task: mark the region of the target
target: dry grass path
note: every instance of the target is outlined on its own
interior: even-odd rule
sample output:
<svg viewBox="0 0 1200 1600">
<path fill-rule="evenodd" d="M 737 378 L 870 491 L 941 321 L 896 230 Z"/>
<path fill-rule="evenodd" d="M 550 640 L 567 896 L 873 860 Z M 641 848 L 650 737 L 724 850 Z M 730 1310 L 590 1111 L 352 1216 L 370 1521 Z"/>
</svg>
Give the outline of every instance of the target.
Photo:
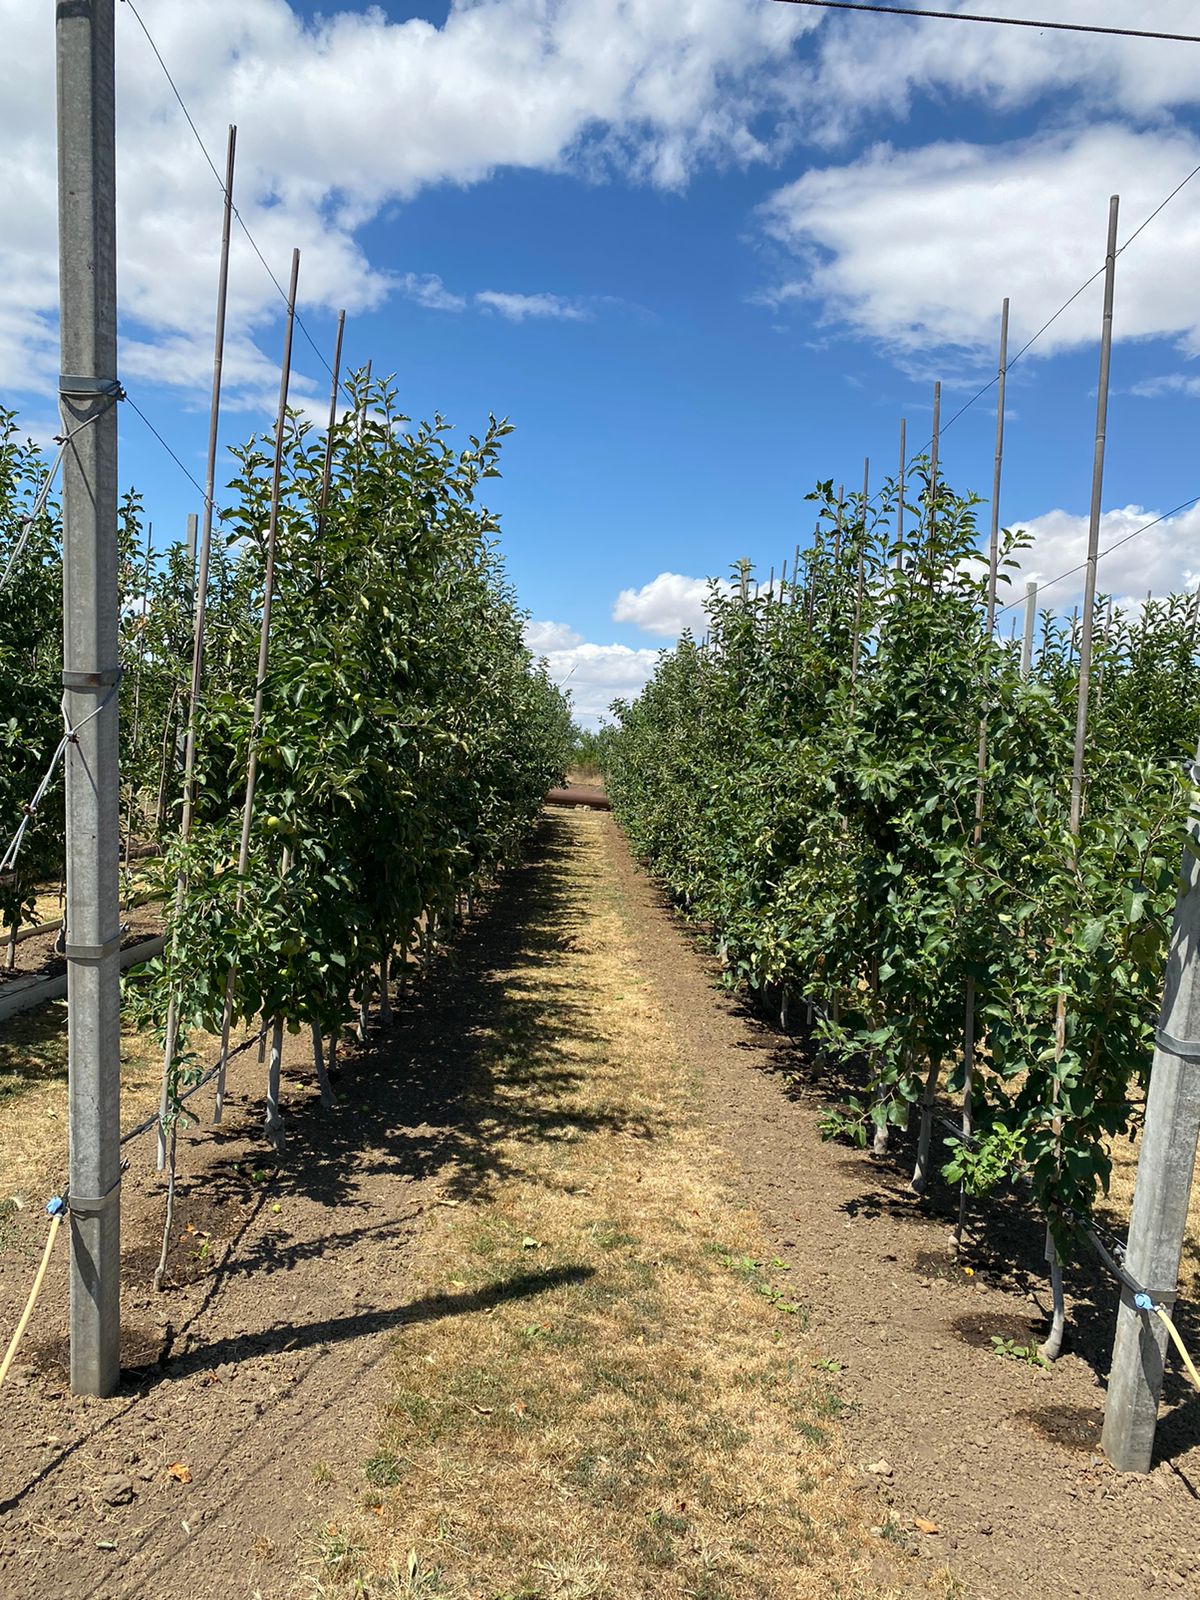
<svg viewBox="0 0 1200 1600">
<path fill-rule="evenodd" d="M 873 1496 L 855 1492 L 840 1436 L 846 1385 L 808 1337 L 794 1274 L 765 1249 L 757 1219 L 731 1192 L 732 1165 L 704 1127 L 698 1075 L 678 1006 L 642 972 L 617 833 L 603 814 L 560 810 L 544 817 L 528 862 L 508 878 L 395 1028 L 346 1060 L 338 1112 L 321 1114 L 298 1047 L 286 1082 L 287 1148 L 276 1166 L 257 1139 L 259 1077 L 251 1055 L 239 1060 L 228 1124 L 185 1137 L 172 1289 L 158 1297 L 149 1288 L 163 1198 L 146 1141 L 125 1183 L 126 1383 L 110 1402 L 71 1400 L 61 1378 L 65 1264 L 61 1255 L 15 1387 L 0 1394 L 0 1590 L 8 1600 L 258 1600 L 445 1595 L 467 1600 L 824 1600 L 960 1594 L 952 1580 L 869 1531 L 880 1512 Z M 27 1284 L 41 1223 L 23 1211 L 0 1252 L 0 1315 L 7 1326 Z"/>
</svg>

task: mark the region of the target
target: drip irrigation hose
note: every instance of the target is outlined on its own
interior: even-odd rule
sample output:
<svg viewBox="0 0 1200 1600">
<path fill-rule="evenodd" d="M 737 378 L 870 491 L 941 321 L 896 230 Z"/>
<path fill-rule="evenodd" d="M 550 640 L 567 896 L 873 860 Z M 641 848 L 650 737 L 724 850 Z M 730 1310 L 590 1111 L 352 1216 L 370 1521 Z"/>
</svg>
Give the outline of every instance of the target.
<svg viewBox="0 0 1200 1600">
<path fill-rule="evenodd" d="M 33 1313 L 49 1264 L 60 1226 L 68 1208 L 64 1197 L 54 1197 L 47 1205 L 46 1209 L 51 1218 L 49 1231 L 43 1253 L 30 1294 L 0 1366 L 0 1385 L 2 1385 L 15 1358 L 20 1342 Z"/>
<path fill-rule="evenodd" d="M 1177 1349 L 1191 1381 L 1196 1389 L 1200 1392 L 1200 1375 L 1170 1315 L 1163 1306 L 1150 1303 L 1150 1296 L 1135 1297 L 1135 1305 L 1140 1299 L 1148 1302 L 1148 1306 L 1138 1305 L 1138 1309 L 1143 1310 L 1150 1309 L 1161 1319 Z"/>
</svg>

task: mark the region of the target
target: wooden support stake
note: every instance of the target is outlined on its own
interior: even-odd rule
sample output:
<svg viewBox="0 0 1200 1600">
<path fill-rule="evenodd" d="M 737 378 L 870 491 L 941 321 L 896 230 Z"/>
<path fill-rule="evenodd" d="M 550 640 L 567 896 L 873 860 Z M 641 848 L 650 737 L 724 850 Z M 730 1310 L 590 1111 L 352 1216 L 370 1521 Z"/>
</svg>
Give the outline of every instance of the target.
<svg viewBox="0 0 1200 1600">
<path fill-rule="evenodd" d="M 985 700 L 990 691 L 990 671 L 997 600 L 1000 510 L 1003 455 L 1009 309 L 1009 299 L 1002 302 L 997 387 L 996 433 L 989 543 L 989 558 L 985 625 L 986 659 L 987 665 L 983 687 Z M 976 1038 L 976 979 L 970 974 L 965 983 L 962 1112 L 961 1124 L 964 1141 L 969 1140 L 974 1132 L 973 1096 Z M 980 714 L 979 728 L 973 843 L 977 847 L 982 840 L 986 785 L 987 743 L 987 703 Z M 960 1246 L 966 1219 L 967 1197 L 965 1185 L 960 1185 L 958 1215 L 955 1230 L 955 1244 Z"/>
<path fill-rule="evenodd" d="M 1107 243 L 1091 499 L 1079 663 L 1077 714 L 1073 759 L 1069 824 L 1072 837 L 1078 840 L 1082 815 L 1089 687 L 1092 656 L 1098 546 L 1101 517 L 1112 335 L 1119 197 L 1114 195 L 1110 200 Z M 1039 1350 L 1046 1360 L 1056 1359 L 1060 1351 L 1066 1322 L 1061 1265 L 1051 1229 L 1047 1228 L 1046 1254 L 1051 1270 L 1053 1313 L 1051 1331 Z M 1056 1018 L 1056 1059 L 1062 1056 L 1065 1034 L 1065 994 L 1060 994 Z M 1054 1127 L 1057 1138 L 1061 1127 L 1056 1117 Z"/>
<path fill-rule="evenodd" d="M 180 841 L 188 842 L 194 818 L 197 725 L 203 679 L 207 596 L 208 590 L 223 366 L 237 127 L 228 128 L 222 235 L 219 265 L 202 537 L 200 543 L 198 576 L 195 567 L 196 518 L 189 517 L 189 557 L 188 574 L 193 606 L 193 647 L 183 753 L 183 803 L 180 824 Z M 168 1004 L 156 1159 L 160 1171 L 167 1161 L 167 1120 L 175 1094 L 175 1060 L 178 1043 L 178 996 L 173 990 Z M 175 955 L 175 930 L 182 915 L 187 887 L 187 872 L 181 867 L 176 880 L 169 963 Z M 156 1286 L 161 1288 L 161 1276 L 166 1264 L 166 1237 Z M 175 1138 L 172 1130 L 170 1144 L 173 1175 Z"/>
<path fill-rule="evenodd" d="M 265 684 L 268 666 L 280 493 L 300 256 L 299 249 L 293 251 L 287 308 L 275 437 L 271 498 L 267 533 L 263 596 L 254 704 L 247 757 L 247 774 L 238 862 L 239 888 L 234 913 L 239 916 L 244 902 L 244 881 L 248 866 L 258 759 L 257 745 L 263 718 Z M 234 972 L 231 968 L 227 983 L 223 1020 L 215 1120 L 220 1121 L 228 1053 Z M 272 1066 L 277 1073 L 282 1040 L 282 1021 L 275 1018 L 272 1036 Z"/>
<path fill-rule="evenodd" d="M 906 479 L 907 466 L 906 445 L 906 419 L 902 417 L 900 421 L 900 440 L 899 467 L 897 483 L 896 561 L 896 567 L 899 571 L 903 566 L 903 550 Z"/>
</svg>

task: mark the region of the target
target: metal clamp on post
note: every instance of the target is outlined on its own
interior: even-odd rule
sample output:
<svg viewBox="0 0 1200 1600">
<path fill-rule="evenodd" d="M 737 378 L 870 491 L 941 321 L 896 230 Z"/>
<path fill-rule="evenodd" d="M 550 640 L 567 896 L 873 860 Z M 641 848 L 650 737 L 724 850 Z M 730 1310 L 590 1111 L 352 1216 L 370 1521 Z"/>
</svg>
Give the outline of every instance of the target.
<svg viewBox="0 0 1200 1600">
<path fill-rule="evenodd" d="M 80 692 L 98 692 L 113 687 L 119 680 L 122 674 L 120 667 L 94 672 L 63 670 L 61 675 L 63 689 Z"/>
<path fill-rule="evenodd" d="M 70 399 L 86 399 L 108 397 L 117 400 L 124 398 L 124 389 L 116 378 L 107 379 L 84 375 L 64 374 L 59 377 L 59 396 Z"/>
<path fill-rule="evenodd" d="M 96 945 L 74 944 L 68 940 L 64 943 L 63 952 L 68 961 L 97 964 L 120 949 L 124 931 L 119 929 L 117 933 L 102 944 Z"/>
<path fill-rule="evenodd" d="M 71 1213 L 78 1216 L 97 1216 L 102 1214 L 119 1201 L 119 1193 L 123 1175 L 123 1168 L 114 1182 L 104 1194 L 99 1196 L 78 1196 L 72 1192 L 67 1195 L 67 1205 Z"/>
<path fill-rule="evenodd" d="M 1188 1041 L 1176 1039 L 1160 1027 L 1156 1031 L 1155 1040 L 1158 1047 L 1171 1054 L 1191 1062 L 1200 1062 L 1200 1041 Z"/>
</svg>

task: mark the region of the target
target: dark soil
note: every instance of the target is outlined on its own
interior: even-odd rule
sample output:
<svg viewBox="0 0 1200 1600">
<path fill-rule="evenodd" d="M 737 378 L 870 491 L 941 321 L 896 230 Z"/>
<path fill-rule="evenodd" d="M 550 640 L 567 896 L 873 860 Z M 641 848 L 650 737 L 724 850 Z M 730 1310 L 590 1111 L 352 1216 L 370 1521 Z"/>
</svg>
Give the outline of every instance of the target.
<svg viewBox="0 0 1200 1600">
<path fill-rule="evenodd" d="M 61 952 L 61 930 L 54 930 L 21 940 L 15 948 L 15 965 L 11 969 L 4 966 L 8 948 L 6 940 L 0 940 L 0 986 L 14 978 L 31 976 L 50 977 L 62 975 L 67 967 L 65 956 Z M 162 931 L 162 914 L 160 906 L 148 905 L 122 912 L 121 923 L 128 930 L 123 934 L 121 948 L 125 949 Z"/>
<path fill-rule="evenodd" d="M 1069 1351 L 1049 1371 L 995 1352 L 992 1336 L 1035 1345 L 1047 1326 L 1043 1229 L 1011 1195 L 978 1215 L 961 1261 L 950 1247 L 956 1196 L 937 1191 L 923 1203 L 908 1189 L 913 1150 L 905 1140 L 884 1160 L 819 1138 L 818 1115 L 849 1087 L 819 1070 L 803 1039 L 780 1034 L 719 985 L 719 969 L 697 936 L 674 916 L 660 891 L 633 863 L 615 822 L 610 825 L 611 856 L 648 978 L 672 1008 L 684 1059 L 700 1072 L 705 1113 L 730 1156 L 729 1181 L 762 1218 L 772 1249 L 795 1270 L 790 1284 L 830 1362 L 839 1364 L 848 1444 L 864 1468 L 861 1489 L 910 1529 L 918 1516 L 940 1530 L 914 1539 L 921 1556 L 953 1570 L 975 1600 L 1010 1600 L 1029 1595 L 1125 1600 L 1148 1594 L 1200 1594 L 1200 1396 L 1172 1380 L 1158 1437 L 1159 1465 L 1146 1477 L 1118 1475 L 1099 1454 L 1106 1368 L 1116 1305 L 1111 1285 L 1081 1263 L 1069 1277 Z"/>
</svg>

